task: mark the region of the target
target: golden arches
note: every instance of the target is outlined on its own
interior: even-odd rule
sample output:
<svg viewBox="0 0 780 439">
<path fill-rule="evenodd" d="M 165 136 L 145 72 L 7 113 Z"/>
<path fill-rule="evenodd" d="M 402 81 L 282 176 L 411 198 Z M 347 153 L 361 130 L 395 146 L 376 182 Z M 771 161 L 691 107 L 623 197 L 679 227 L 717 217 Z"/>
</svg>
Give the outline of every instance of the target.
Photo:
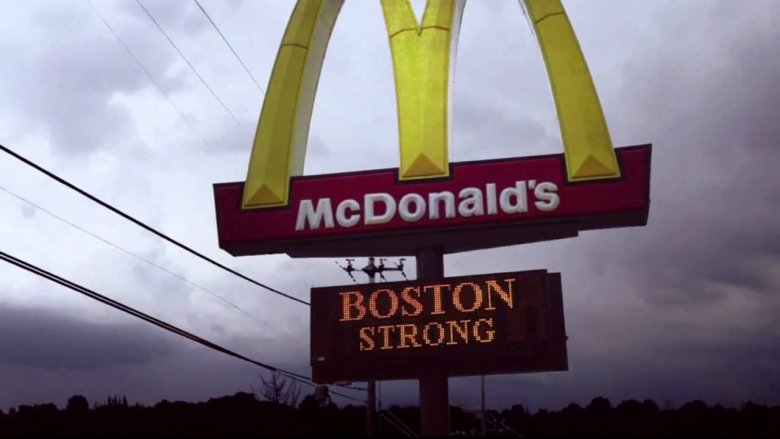
<svg viewBox="0 0 780 439">
<path fill-rule="evenodd" d="M 302 174 L 312 110 L 321 68 L 329 39 L 343 0 L 299 0 L 294 9 L 278 52 L 265 97 L 253 145 L 243 197 L 243 209 L 287 205 L 290 177 Z"/>
<path fill-rule="evenodd" d="M 449 98 L 459 27 L 465 0 L 428 0 L 422 22 L 418 23 L 408 0 L 381 0 L 393 61 L 398 113 L 400 164 L 399 175 L 401 179 L 419 179 L 447 176 L 449 171 L 448 143 L 450 124 Z M 275 62 L 259 121 L 249 165 L 242 205 L 244 209 L 280 206 L 288 204 L 290 178 L 302 173 L 313 103 L 326 48 L 343 0 L 298 0 L 289 22 Z M 619 170 L 604 116 L 585 60 L 560 0 L 522 0 L 528 9 L 543 55 L 552 87 L 562 133 L 569 182 L 619 177 Z"/>
<path fill-rule="evenodd" d="M 436 0 L 427 2 L 422 22 L 418 23 L 409 0 L 381 0 L 393 60 L 399 132 L 400 162 L 399 177 L 405 179 L 440 177 L 449 175 L 448 143 L 450 124 L 449 96 L 454 68 L 455 54 L 459 27 L 465 0 Z"/>
<path fill-rule="evenodd" d="M 604 115 L 588 68 L 572 27 L 560 0 L 524 0 L 542 51 L 554 96 L 563 141 L 569 181 L 576 181 L 620 177 L 619 169 Z"/>
</svg>

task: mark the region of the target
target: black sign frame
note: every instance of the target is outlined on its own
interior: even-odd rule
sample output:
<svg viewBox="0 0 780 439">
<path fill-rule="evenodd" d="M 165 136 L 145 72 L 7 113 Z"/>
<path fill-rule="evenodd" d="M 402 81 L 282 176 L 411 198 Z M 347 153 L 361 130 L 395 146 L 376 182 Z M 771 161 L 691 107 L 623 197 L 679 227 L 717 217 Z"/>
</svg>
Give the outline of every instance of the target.
<svg viewBox="0 0 780 439">
<path fill-rule="evenodd" d="M 452 277 L 439 279 L 311 288 L 311 362 L 315 383 L 331 383 L 349 381 L 416 379 L 424 373 L 435 371 L 451 376 L 460 376 L 559 371 L 568 371 L 568 362 L 560 274 L 537 270 Z M 398 300 L 406 288 L 416 288 L 425 293 L 415 296 L 425 310 L 415 317 L 411 302 L 393 304 L 392 295 L 386 291 L 374 294 L 377 317 L 370 312 L 369 297 L 379 290 L 391 290 Z M 407 338 L 404 348 L 399 325 L 416 324 L 416 341 L 421 347 L 412 346 L 412 339 Z M 512 285 L 511 308 L 505 296 L 497 294 L 501 290 L 486 287 L 491 280 L 505 291 Z M 445 325 L 447 321 L 462 321 L 471 316 L 471 327 L 466 322 L 456 328 L 468 328 L 468 333 L 453 331 L 453 324 Z M 434 285 L 450 285 L 439 288 L 442 306 L 437 310 L 433 306 Z M 483 286 L 481 307 L 477 308 L 477 293 L 474 284 Z M 430 324 L 428 339 L 422 339 L 420 329 Z M 438 328 L 450 328 L 448 336 L 439 337 Z M 381 326 L 394 325 L 395 330 L 377 330 Z M 489 328 L 494 331 L 491 342 L 486 342 Z M 490 327 L 484 322 L 476 324 L 478 319 L 491 320 Z M 366 339 L 361 339 L 361 328 L 366 328 Z M 458 285 L 464 285 L 459 294 L 453 293 Z M 441 340 L 437 345 L 427 345 L 427 341 L 435 342 Z M 465 309 L 478 308 L 471 312 L 458 311 Z M 396 313 L 384 318 L 394 309 Z M 363 308 L 364 316 L 358 319 Z M 375 343 L 367 343 L 368 337 Z M 362 301 L 355 294 L 362 295 Z"/>
</svg>

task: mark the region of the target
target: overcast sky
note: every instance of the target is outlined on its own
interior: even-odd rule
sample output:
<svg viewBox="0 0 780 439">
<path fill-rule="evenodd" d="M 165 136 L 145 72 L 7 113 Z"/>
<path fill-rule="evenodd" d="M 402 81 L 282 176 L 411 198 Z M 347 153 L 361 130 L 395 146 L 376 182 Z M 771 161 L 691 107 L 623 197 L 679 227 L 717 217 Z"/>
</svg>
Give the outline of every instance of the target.
<svg viewBox="0 0 780 439">
<path fill-rule="evenodd" d="M 612 0 L 564 1 L 590 67 L 616 146 L 653 143 L 650 217 L 647 227 L 584 232 L 579 238 L 446 256 L 447 275 L 543 268 L 562 273 L 570 371 L 563 373 L 488 377 L 488 404 L 498 409 L 512 403 L 554 408 L 604 395 L 614 400 L 651 398 L 673 406 L 694 399 L 737 406 L 747 400 L 780 404 L 780 226 L 776 210 L 780 203 L 780 57 L 778 53 L 780 6 L 775 0 Z M 331 259 L 292 259 L 283 255 L 233 258 L 218 248 L 211 184 L 243 180 L 263 95 L 191 0 L 143 2 L 230 111 L 218 103 L 134 1 L 94 1 L 94 5 L 126 43 L 166 94 L 162 94 L 85 1 L 0 1 L 0 142 L 87 190 L 224 263 L 292 295 L 308 300 L 309 287 L 349 283 Z M 5 155 L 0 156 L 0 249 L 261 361 L 308 374 L 308 308 L 265 291 L 202 262 L 82 198 Z M 51 401 L 63 407 L 69 395 L 80 393 L 95 401 L 116 393 L 143 404 L 165 399 L 200 400 L 257 387 L 259 369 L 166 333 L 5 263 L 0 271 L 0 408 Z M 555 111 L 539 49 L 517 0 L 471 0 L 466 6 L 460 36 L 453 106 L 452 161 L 562 152 Z M 331 38 L 316 99 L 305 168 L 307 174 L 398 166 L 396 112 L 391 60 L 379 1 L 346 1 Z M 294 1 L 201 1 L 261 85 L 265 87 Z M 5 189 L 238 305 L 244 314 L 205 291 L 129 255 L 8 194 Z M 451 402 L 471 409 L 478 405 L 478 378 L 451 379 Z M 383 403 L 417 403 L 415 381 L 383 385 Z"/>
</svg>

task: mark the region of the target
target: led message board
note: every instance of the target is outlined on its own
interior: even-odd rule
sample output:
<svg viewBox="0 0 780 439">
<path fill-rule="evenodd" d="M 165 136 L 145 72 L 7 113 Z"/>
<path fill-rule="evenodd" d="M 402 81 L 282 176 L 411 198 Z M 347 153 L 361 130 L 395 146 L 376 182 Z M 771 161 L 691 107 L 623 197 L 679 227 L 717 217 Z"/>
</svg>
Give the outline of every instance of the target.
<svg viewBox="0 0 780 439">
<path fill-rule="evenodd" d="M 345 381 L 412 379 L 432 368 L 450 376 L 568 370 L 560 275 L 542 270 L 530 271 L 467 276 L 421 281 L 411 281 L 315 288 L 311 289 L 311 360 L 314 381 L 318 383 Z"/>
</svg>

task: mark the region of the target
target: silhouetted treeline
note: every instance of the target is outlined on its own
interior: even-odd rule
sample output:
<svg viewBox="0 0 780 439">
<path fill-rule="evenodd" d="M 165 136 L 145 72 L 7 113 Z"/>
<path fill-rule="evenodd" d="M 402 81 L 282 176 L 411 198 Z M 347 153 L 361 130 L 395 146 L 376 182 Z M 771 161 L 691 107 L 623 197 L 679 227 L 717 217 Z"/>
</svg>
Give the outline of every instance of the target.
<svg viewBox="0 0 780 439">
<path fill-rule="evenodd" d="M 32 436 L 45 437 L 242 437 L 258 436 L 359 437 L 365 434 L 365 408 L 361 406 L 338 407 L 330 402 L 323 406 L 311 395 L 305 397 L 298 406 L 259 400 L 251 393 L 238 393 L 234 395 L 197 403 L 163 401 L 151 407 L 129 405 L 124 398 L 110 398 L 104 403 L 91 406 L 83 396 L 71 396 L 65 409 L 60 411 L 54 404 L 22 406 L 0 414 L 0 437 Z M 489 411 L 487 418 L 488 434 L 494 436 L 541 438 L 780 438 L 780 406 L 770 407 L 749 402 L 738 409 L 707 405 L 700 401 L 690 402 L 677 409 L 661 409 L 652 401 L 626 401 L 614 406 L 605 398 L 595 398 L 585 407 L 572 404 L 559 411 L 540 410 L 531 414 L 521 404 L 502 411 Z M 455 434 L 473 435 L 479 432 L 481 422 L 478 413 L 470 413 L 453 406 L 451 412 L 452 429 Z M 384 416 L 400 421 L 419 433 L 419 410 L 415 407 L 394 407 Z M 381 424 L 381 437 L 404 436 L 384 419 Z"/>
</svg>

